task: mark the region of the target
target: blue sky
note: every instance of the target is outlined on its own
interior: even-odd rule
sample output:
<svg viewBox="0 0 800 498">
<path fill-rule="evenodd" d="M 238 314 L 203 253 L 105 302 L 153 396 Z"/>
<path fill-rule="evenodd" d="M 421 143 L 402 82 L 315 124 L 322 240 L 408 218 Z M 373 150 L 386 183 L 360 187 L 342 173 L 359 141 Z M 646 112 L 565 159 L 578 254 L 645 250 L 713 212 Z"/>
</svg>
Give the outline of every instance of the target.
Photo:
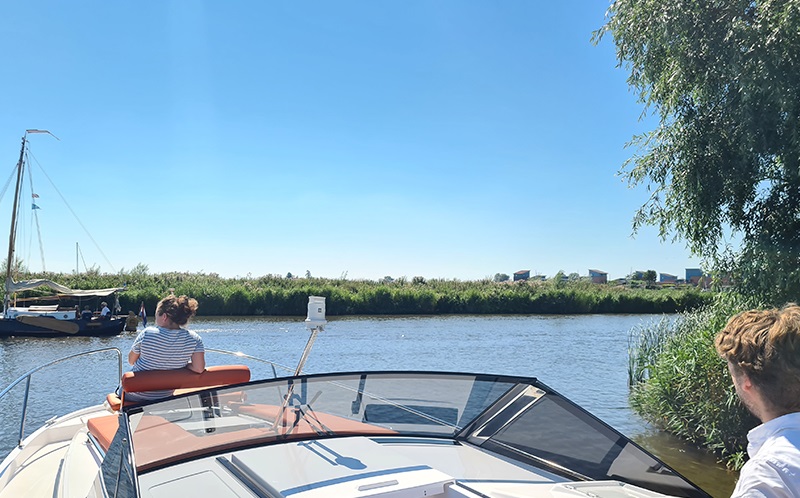
<svg viewBox="0 0 800 498">
<path fill-rule="evenodd" d="M 39 230 L 27 209 L 21 225 L 22 254 L 30 268 L 52 271 L 74 271 L 78 243 L 84 264 L 111 273 L 143 263 L 152 271 L 215 272 L 228 277 L 311 272 L 312 276 L 378 279 L 386 275 L 470 280 L 525 269 L 551 276 L 559 270 L 586 275 L 589 268 L 607 271 L 612 279 L 645 268 L 682 276 L 685 268 L 699 265 L 682 243 L 661 242 L 651 227 L 631 238 L 631 217 L 646 197 L 645 188 L 629 189 L 617 172 L 633 151 L 623 145 L 655 123 L 639 121 L 642 109 L 626 85 L 627 72 L 617 67 L 611 38 L 593 47 L 590 33 L 602 25 L 608 0 L 543 2 L 413 1 L 58 2 L 49 1 L 4 3 L 0 10 L 0 35 L 5 54 L 0 81 L 0 150 L 5 151 L 6 169 L 0 168 L 3 183 L 15 165 L 24 129 L 47 128 L 61 139 L 32 135 L 33 183 L 37 195 Z M 10 192 L 0 200 L 0 227 L 8 225 Z"/>
</svg>

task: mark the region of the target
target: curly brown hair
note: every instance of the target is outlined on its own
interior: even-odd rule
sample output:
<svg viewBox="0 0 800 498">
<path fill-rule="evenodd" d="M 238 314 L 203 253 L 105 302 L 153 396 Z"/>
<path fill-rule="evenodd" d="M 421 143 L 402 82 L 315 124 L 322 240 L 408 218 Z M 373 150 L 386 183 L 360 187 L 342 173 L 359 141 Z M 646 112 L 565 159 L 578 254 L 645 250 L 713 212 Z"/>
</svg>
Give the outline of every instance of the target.
<svg viewBox="0 0 800 498">
<path fill-rule="evenodd" d="M 170 295 L 161 300 L 157 306 L 156 313 L 159 315 L 165 314 L 170 320 L 179 326 L 183 326 L 196 314 L 198 306 L 197 300 L 184 295 L 178 296 Z"/>
<path fill-rule="evenodd" d="M 730 363 L 732 367 L 745 373 L 764 396 L 777 409 L 785 413 L 800 412 L 800 306 L 792 303 L 780 309 L 758 310 L 746 311 L 733 316 L 715 338 L 715 346 L 719 355 Z"/>
</svg>

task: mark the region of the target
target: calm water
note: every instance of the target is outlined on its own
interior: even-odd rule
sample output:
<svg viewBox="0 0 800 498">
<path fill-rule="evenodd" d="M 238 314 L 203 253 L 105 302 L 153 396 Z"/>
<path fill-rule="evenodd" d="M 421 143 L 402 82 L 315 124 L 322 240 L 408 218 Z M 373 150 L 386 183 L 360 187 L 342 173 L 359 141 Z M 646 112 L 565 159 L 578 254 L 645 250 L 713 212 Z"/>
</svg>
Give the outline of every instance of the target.
<svg viewBox="0 0 800 498">
<path fill-rule="evenodd" d="M 714 458 L 688 447 L 650 427 L 630 410 L 627 401 L 627 351 L 629 330 L 662 317 L 647 315 L 583 315 L 579 316 L 454 316 L 432 317 L 359 317 L 333 318 L 318 338 L 304 368 L 306 372 L 394 369 L 462 371 L 534 376 L 587 409 L 658 456 L 716 497 L 730 496 L 735 476 L 716 464 Z M 99 403 L 116 386 L 117 374 L 108 354 L 102 354 L 55 366 L 34 375 L 26 435 L 50 417 L 66 413 L 76 407 Z M 207 348 L 239 351 L 295 368 L 309 336 L 300 318 L 197 318 L 189 327 L 202 335 Z M 119 337 L 47 339 L 21 338 L 0 340 L 0 389 L 37 365 L 88 349 L 118 346 L 126 355 L 135 334 L 125 333 Z M 24 390 L 21 385 L 7 396 L 0 415 L 0 454 L 5 454 L 15 443 L 19 428 L 20 399 Z M 210 353 L 206 364 L 248 363 L 255 377 L 272 376 L 268 366 Z"/>
</svg>

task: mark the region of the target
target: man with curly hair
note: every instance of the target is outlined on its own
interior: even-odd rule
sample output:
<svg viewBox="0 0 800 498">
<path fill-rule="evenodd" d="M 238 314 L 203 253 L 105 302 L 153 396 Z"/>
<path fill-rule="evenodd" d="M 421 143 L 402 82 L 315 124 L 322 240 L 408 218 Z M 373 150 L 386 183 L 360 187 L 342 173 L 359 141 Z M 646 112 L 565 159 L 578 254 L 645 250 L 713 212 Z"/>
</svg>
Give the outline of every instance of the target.
<svg viewBox="0 0 800 498">
<path fill-rule="evenodd" d="M 734 316 L 718 334 L 715 341 L 716 350 L 726 361 L 738 396 L 746 408 L 763 423 L 748 432 L 748 460 L 742 469 L 732 497 L 800 497 L 800 306 L 790 304 L 781 309 L 747 311 Z"/>
</svg>

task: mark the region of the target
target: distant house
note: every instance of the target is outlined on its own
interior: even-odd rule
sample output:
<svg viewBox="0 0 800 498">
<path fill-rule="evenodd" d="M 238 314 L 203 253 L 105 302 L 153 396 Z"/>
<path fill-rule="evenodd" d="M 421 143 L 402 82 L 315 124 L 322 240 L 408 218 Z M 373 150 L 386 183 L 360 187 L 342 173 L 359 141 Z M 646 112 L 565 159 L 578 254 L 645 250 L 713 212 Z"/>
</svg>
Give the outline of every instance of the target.
<svg viewBox="0 0 800 498">
<path fill-rule="evenodd" d="M 599 271 L 600 270 L 589 269 L 589 277 L 593 283 L 603 284 L 607 284 L 607 272 Z"/>
<path fill-rule="evenodd" d="M 703 279 L 704 275 L 702 270 L 698 268 L 687 268 L 685 271 L 685 278 L 686 282 L 694 285 L 698 285 L 701 281 Z"/>
<path fill-rule="evenodd" d="M 541 274 L 537 274 L 533 276 L 532 275 L 531 279 L 537 281 L 542 281 L 542 282 L 546 281 L 546 276 Z"/>
<path fill-rule="evenodd" d="M 629 279 L 632 280 L 644 280 L 644 272 L 642 271 L 634 271 L 629 275 Z"/>
<path fill-rule="evenodd" d="M 726 274 L 718 276 L 719 284 L 722 288 L 730 288 L 732 284 L 732 280 L 730 275 L 729 274 Z"/>
<path fill-rule="evenodd" d="M 665 273 L 660 273 L 659 280 L 660 283 L 677 283 L 678 279 L 676 275 L 669 274 Z"/>
<path fill-rule="evenodd" d="M 528 280 L 530 277 L 530 270 L 522 270 L 515 272 L 513 275 L 513 281 L 521 281 Z"/>
</svg>

